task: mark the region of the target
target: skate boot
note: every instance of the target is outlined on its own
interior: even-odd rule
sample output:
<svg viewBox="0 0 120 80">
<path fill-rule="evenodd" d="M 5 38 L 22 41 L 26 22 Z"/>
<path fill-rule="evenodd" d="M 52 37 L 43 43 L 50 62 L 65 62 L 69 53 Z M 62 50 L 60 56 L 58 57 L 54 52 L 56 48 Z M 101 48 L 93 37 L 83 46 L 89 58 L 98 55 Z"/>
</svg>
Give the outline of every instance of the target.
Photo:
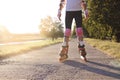
<svg viewBox="0 0 120 80">
<path fill-rule="evenodd" d="M 78 48 L 79 48 L 80 58 L 86 62 L 87 62 L 86 55 L 87 54 L 84 47 L 86 46 L 84 45 L 81 46 L 79 43 Z"/>
<path fill-rule="evenodd" d="M 59 55 L 60 55 L 59 61 L 62 62 L 64 62 L 68 57 L 68 46 L 62 46 L 62 48 Z"/>
</svg>

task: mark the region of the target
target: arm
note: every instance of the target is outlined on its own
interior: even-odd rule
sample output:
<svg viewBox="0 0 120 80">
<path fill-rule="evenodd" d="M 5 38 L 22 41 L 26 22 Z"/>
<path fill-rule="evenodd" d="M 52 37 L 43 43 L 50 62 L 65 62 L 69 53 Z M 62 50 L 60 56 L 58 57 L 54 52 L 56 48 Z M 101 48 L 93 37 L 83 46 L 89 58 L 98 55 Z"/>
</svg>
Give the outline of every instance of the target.
<svg viewBox="0 0 120 80">
<path fill-rule="evenodd" d="M 65 4 L 65 1 L 67 0 L 61 0 L 59 6 L 59 10 L 62 10 L 64 8 Z"/>
<path fill-rule="evenodd" d="M 86 2 L 83 0 L 82 0 L 81 5 L 82 9 L 85 11 L 87 8 Z"/>
<path fill-rule="evenodd" d="M 65 5 L 66 0 L 60 0 L 59 8 L 58 11 L 58 15 L 57 15 L 60 21 L 61 19 L 61 12 Z"/>
<path fill-rule="evenodd" d="M 81 5 L 82 9 L 84 12 L 85 19 L 86 18 L 88 18 L 88 14 L 87 5 L 85 1 L 83 0 L 82 0 Z"/>
</svg>

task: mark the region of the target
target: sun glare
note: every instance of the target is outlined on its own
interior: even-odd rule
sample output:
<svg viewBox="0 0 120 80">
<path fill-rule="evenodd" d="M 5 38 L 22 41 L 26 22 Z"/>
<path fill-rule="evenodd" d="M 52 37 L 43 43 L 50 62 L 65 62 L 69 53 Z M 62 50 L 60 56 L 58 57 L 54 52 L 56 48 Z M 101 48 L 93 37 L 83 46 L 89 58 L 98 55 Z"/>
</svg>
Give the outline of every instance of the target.
<svg viewBox="0 0 120 80">
<path fill-rule="evenodd" d="M 48 16 L 48 15 L 56 17 L 57 13 L 57 11 L 59 0 L 0 0 L 0 24 L 4 25 L 10 32 L 15 33 L 34 33 L 39 32 L 39 31 L 38 27 L 40 23 L 40 19 L 46 17 L 44 16 Z"/>
</svg>

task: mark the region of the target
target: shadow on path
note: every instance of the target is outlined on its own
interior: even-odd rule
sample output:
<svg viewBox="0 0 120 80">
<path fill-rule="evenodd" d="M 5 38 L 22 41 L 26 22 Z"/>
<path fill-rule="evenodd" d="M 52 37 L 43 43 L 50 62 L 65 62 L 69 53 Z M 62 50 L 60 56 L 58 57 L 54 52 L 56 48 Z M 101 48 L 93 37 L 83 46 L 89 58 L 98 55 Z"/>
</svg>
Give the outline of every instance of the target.
<svg viewBox="0 0 120 80">
<path fill-rule="evenodd" d="M 120 79 L 120 74 L 118 73 L 116 73 L 108 71 L 94 67 L 94 66 L 87 65 L 87 63 L 93 64 L 97 66 L 109 68 L 115 70 L 119 71 L 118 70 L 120 71 L 120 68 L 116 68 L 108 65 L 103 64 L 90 61 L 88 61 L 88 62 L 84 64 L 85 63 L 81 63 L 73 60 L 68 60 L 64 62 L 64 64 L 77 68 L 78 68 L 92 72 L 98 74 L 106 76 L 111 77 L 118 79 Z"/>
<path fill-rule="evenodd" d="M 91 61 L 88 61 L 88 63 L 93 64 L 99 66 L 108 68 L 114 70 L 120 71 L 120 68 L 111 66 L 109 65 L 99 63 Z"/>
</svg>

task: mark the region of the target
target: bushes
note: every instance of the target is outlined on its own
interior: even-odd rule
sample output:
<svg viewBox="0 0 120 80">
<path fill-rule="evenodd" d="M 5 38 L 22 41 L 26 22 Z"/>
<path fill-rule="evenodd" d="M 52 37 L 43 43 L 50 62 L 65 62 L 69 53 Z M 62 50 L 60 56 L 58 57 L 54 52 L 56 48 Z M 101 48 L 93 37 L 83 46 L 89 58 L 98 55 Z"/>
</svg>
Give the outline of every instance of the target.
<svg viewBox="0 0 120 80">
<path fill-rule="evenodd" d="M 88 36 L 93 38 L 100 39 L 111 39 L 112 31 L 112 29 L 109 25 L 97 23 L 94 22 L 90 24 L 89 22 L 85 23 L 84 22 L 84 27 L 88 33 L 89 35 Z"/>
<path fill-rule="evenodd" d="M 120 35 L 119 37 L 120 31 L 120 20 L 119 22 L 120 16 L 119 17 L 120 11 L 119 12 L 120 6 L 119 8 L 120 1 L 118 0 L 88 0 L 89 16 L 90 16 L 87 22 L 85 23 L 84 24 L 85 29 L 86 29 L 89 34 L 89 36 L 94 38 L 101 39 L 113 39 L 113 37 L 115 41 L 120 42 Z"/>
</svg>

